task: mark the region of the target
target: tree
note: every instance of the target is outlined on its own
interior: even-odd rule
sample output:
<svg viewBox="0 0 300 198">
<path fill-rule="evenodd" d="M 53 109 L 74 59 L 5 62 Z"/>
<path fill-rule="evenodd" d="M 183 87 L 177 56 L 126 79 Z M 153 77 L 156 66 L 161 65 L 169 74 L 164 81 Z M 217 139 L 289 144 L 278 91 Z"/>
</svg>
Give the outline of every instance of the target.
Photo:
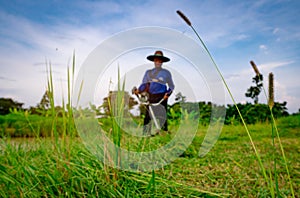
<svg viewBox="0 0 300 198">
<path fill-rule="evenodd" d="M 252 78 L 252 82 L 255 83 L 255 86 L 251 86 L 247 91 L 245 94 L 246 97 L 250 97 L 250 98 L 254 99 L 254 103 L 257 104 L 258 104 L 258 97 L 260 93 L 263 86 L 263 75 L 261 74 L 257 74 L 256 76 Z"/>
<path fill-rule="evenodd" d="M 10 113 L 10 109 L 14 109 L 21 110 L 23 105 L 23 103 L 21 103 L 14 101 L 10 98 L 0 98 L 0 115 L 5 115 Z"/>
<path fill-rule="evenodd" d="M 47 116 L 47 112 L 50 108 L 50 92 L 46 90 L 42 97 L 42 98 L 38 104 L 37 103 L 36 107 L 30 107 L 29 109 L 30 113 L 34 114 L 43 115 Z"/>
<path fill-rule="evenodd" d="M 120 99 L 120 102 L 122 102 L 118 105 L 122 105 L 124 111 L 124 115 L 128 115 L 130 110 L 134 107 L 133 106 L 137 105 L 138 103 L 134 98 L 130 96 L 128 92 L 124 91 L 125 92 L 119 91 L 110 91 L 108 95 L 108 97 L 106 97 L 103 99 L 103 103 L 101 106 L 102 109 L 104 113 L 104 115 L 108 116 L 112 114 L 111 110 L 115 108 L 118 103 L 117 99 L 118 100 Z M 122 98 L 119 98 L 117 97 L 119 96 Z M 121 110 L 119 109 L 114 109 L 117 110 Z"/>
<path fill-rule="evenodd" d="M 250 103 L 243 104 L 239 103 L 237 105 L 243 117 L 244 121 L 248 124 L 254 124 L 260 122 L 264 122 L 272 119 L 270 109 L 268 105 L 266 104 L 256 104 L 254 105 Z M 227 105 L 226 111 L 226 115 L 225 124 L 230 124 L 241 123 L 241 119 L 235 106 L 236 105 Z M 287 102 L 284 101 L 283 103 L 276 102 L 274 103 L 274 107 L 272 108 L 273 116 L 276 118 L 284 117 L 289 115 L 286 108 Z"/>
<path fill-rule="evenodd" d="M 44 95 L 43 95 L 41 100 L 39 104 L 38 103 L 37 108 L 42 109 L 40 110 L 45 110 L 49 109 L 50 105 L 50 96 L 48 91 L 45 91 Z"/>
<path fill-rule="evenodd" d="M 186 96 L 183 96 L 181 92 L 180 92 L 178 93 L 177 93 L 175 97 L 175 101 L 180 102 L 186 102 Z"/>
</svg>

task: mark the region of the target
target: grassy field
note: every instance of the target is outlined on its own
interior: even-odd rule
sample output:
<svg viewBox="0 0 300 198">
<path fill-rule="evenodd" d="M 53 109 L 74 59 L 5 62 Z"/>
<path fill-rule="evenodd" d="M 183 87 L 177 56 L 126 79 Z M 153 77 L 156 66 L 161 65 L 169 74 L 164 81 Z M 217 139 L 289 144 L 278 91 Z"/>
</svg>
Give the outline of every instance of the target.
<svg viewBox="0 0 300 198">
<path fill-rule="evenodd" d="M 184 153 L 172 163 L 158 170 L 150 172 L 131 172 L 119 170 L 106 166 L 87 150 L 80 138 L 67 136 L 47 138 L 11 138 L 3 137 L 0 141 L 0 197 L 139 197 L 271 197 L 270 189 L 265 179 L 250 141 L 242 125 L 225 125 L 217 142 L 210 152 L 205 157 L 198 157 L 198 152 L 207 128 L 206 126 L 199 126 L 197 134 L 192 143 Z M 255 145 L 260 155 L 268 177 L 275 190 L 274 194 L 278 197 L 292 197 L 288 177 L 277 139 L 275 139 L 275 149 L 272 142 L 272 129 L 270 124 L 263 123 L 248 126 Z M 300 115 L 278 119 L 277 121 L 280 139 L 284 149 L 295 196 L 299 198 L 300 186 Z M 161 144 L 169 141 L 174 134 L 152 137 L 153 143 Z M 274 173 L 274 162 L 276 162 L 276 168 Z"/>
</svg>

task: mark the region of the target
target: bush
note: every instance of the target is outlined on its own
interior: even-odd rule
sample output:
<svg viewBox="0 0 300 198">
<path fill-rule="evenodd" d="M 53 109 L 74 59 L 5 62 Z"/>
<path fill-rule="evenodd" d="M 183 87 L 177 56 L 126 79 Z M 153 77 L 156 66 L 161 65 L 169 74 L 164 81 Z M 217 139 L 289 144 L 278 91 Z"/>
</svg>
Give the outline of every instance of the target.
<svg viewBox="0 0 300 198">
<path fill-rule="evenodd" d="M 60 136 L 65 132 L 67 133 L 63 118 L 61 117 L 56 117 L 54 121 L 52 117 L 47 117 L 36 115 L 32 115 L 30 114 L 26 117 L 24 112 L 19 112 L 17 113 L 12 113 L 5 115 L 0 115 L 0 127 L 1 131 L 0 133 L 0 137 L 6 136 L 13 137 L 37 137 L 35 136 L 44 137 L 49 137 L 55 133 Z"/>
</svg>

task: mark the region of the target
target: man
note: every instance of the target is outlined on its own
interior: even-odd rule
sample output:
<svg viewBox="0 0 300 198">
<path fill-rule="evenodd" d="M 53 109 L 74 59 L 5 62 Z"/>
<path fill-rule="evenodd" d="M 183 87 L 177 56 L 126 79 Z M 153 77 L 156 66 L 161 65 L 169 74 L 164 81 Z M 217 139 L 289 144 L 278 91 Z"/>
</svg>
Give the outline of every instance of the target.
<svg viewBox="0 0 300 198">
<path fill-rule="evenodd" d="M 155 51 L 154 55 L 150 55 L 146 58 L 154 63 L 154 68 L 150 69 L 145 72 L 141 86 L 135 90 L 135 94 L 146 92 L 149 94 L 149 103 L 155 103 L 159 102 L 163 98 L 164 100 L 160 103 L 164 108 L 165 112 L 165 116 L 156 115 L 158 111 L 155 111 L 155 107 L 156 109 L 158 108 L 153 106 L 154 110 L 155 118 L 157 116 L 158 120 L 160 121 L 161 129 L 168 132 L 167 113 L 167 106 L 168 98 L 172 93 L 175 87 L 172 78 L 171 73 L 166 69 L 162 68 L 163 62 L 167 62 L 171 60 L 164 56 L 162 51 Z M 151 120 L 151 116 L 149 110 L 149 105 L 146 108 L 146 114 L 144 120 L 144 125 L 143 134 L 150 134 L 151 126 L 150 122 Z"/>
</svg>

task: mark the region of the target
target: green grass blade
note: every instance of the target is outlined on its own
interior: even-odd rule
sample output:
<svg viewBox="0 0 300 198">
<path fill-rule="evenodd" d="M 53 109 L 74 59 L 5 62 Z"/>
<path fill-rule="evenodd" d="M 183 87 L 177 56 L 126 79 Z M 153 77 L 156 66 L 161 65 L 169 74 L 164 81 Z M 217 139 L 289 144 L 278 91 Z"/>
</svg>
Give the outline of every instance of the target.
<svg viewBox="0 0 300 198">
<path fill-rule="evenodd" d="M 266 171 L 263 165 L 260 155 L 257 150 L 255 145 L 252 139 L 252 137 L 247 126 L 241 113 L 233 96 L 222 74 L 214 60 L 208 49 L 205 44 L 202 40 L 201 38 L 193 27 L 194 26 L 190 26 L 194 32 L 195 33 L 205 49 L 205 50 L 208 54 L 215 67 L 215 68 L 220 76 L 230 96 L 230 97 L 234 104 L 242 121 L 244 127 L 246 131 L 250 141 L 252 147 L 255 153 L 262 171 L 265 179 L 268 184 L 268 186 L 270 186 L 266 172 Z"/>
<path fill-rule="evenodd" d="M 285 167 L 287 174 L 289 182 L 290 189 L 291 191 L 292 197 L 296 197 L 295 196 L 292 179 L 291 179 L 287 161 L 283 146 L 281 140 L 275 118 L 274 119 L 273 108 L 268 105 L 270 111 L 272 122 L 272 139 L 274 148 L 275 150 L 275 136 L 273 135 L 274 131 L 273 132 L 274 128 L 276 133 L 277 138 L 280 148 L 281 153 L 284 161 Z M 266 91 L 266 90 L 263 85 L 263 91 L 265 96 L 268 102 L 268 97 Z M 278 177 L 275 177 L 276 181 L 276 188 L 278 188 Z M 275 164 L 274 167 L 275 175 L 276 173 L 277 175 L 276 166 Z M 276 164 L 276 161 L 274 156 L 274 163 Z M 277 190 L 278 192 L 279 194 L 279 190 Z"/>
</svg>

